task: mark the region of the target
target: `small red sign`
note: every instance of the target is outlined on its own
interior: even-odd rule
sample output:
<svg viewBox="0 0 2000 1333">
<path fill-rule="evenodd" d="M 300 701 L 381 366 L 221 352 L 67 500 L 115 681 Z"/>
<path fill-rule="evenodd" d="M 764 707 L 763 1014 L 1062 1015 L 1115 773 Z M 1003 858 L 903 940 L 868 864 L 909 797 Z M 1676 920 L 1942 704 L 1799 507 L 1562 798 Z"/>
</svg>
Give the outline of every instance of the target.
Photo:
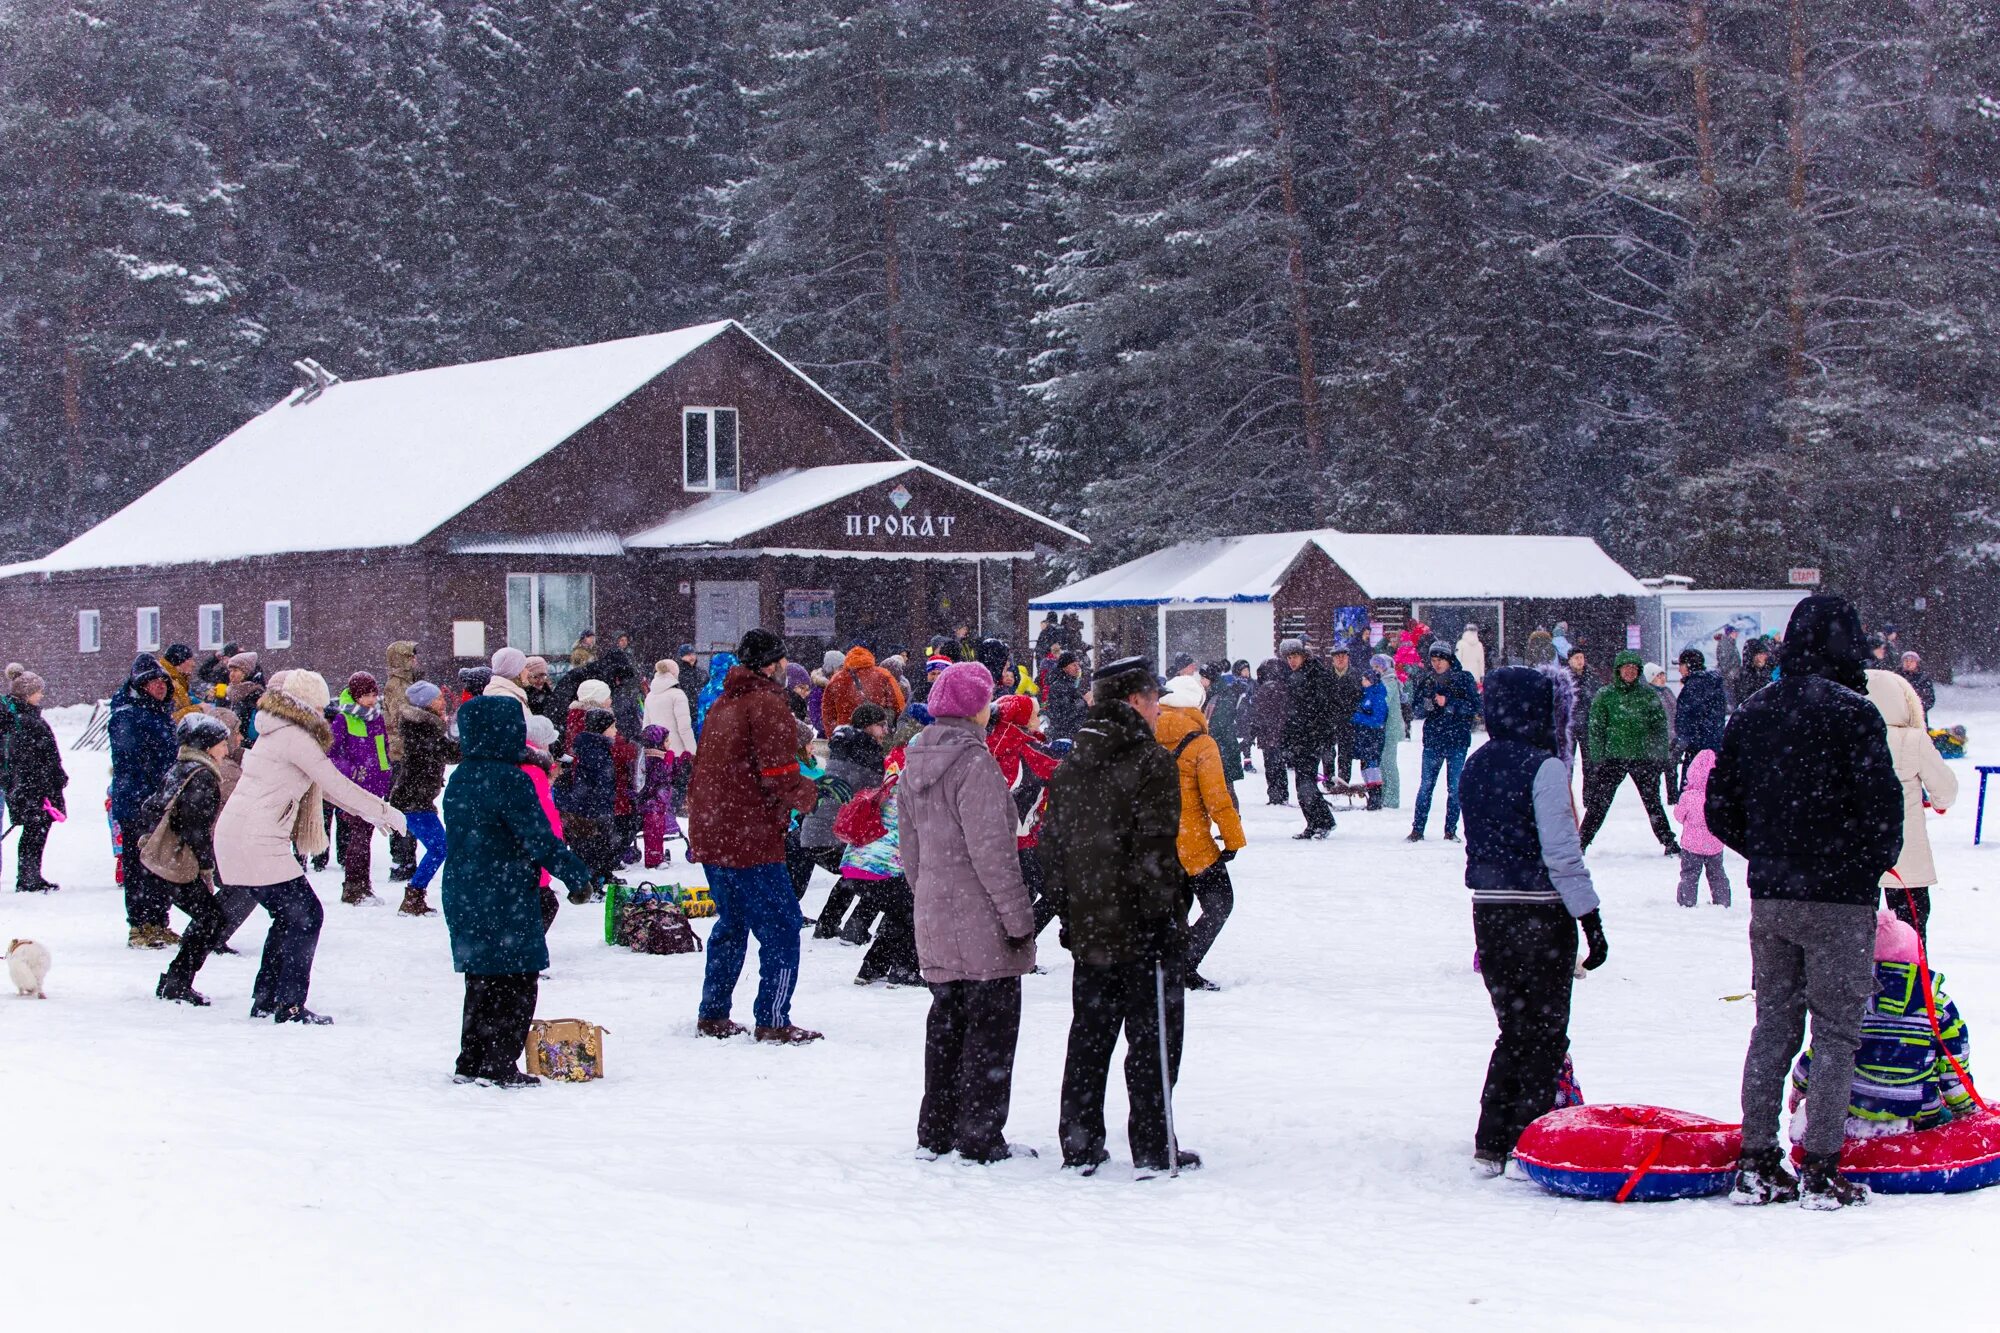
<svg viewBox="0 0 2000 1333">
<path fill-rule="evenodd" d="M 1793 586 L 1817 587 L 1821 584 L 1821 570 L 1817 567 L 1794 567 L 1789 572 L 1789 583 Z"/>
</svg>

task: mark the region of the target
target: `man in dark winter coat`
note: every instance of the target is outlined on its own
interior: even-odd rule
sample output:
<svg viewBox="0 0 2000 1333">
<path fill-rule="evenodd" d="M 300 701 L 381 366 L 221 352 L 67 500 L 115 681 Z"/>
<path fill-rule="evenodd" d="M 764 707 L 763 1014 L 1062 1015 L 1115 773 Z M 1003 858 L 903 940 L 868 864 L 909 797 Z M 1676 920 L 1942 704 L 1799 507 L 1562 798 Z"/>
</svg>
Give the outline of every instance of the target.
<svg viewBox="0 0 2000 1333">
<path fill-rule="evenodd" d="M 1919 654 L 1913 651 L 1906 651 L 1901 654 L 1899 673 L 1914 689 L 1923 705 L 1927 717 L 1936 706 L 1936 687 L 1934 682 L 1923 669 Z"/>
<path fill-rule="evenodd" d="M 1684 782 L 1686 769 L 1695 755 L 1704 750 L 1719 750 L 1728 716 L 1726 690 L 1721 674 L 1707 668 L 1705 656 L 1697 649 L 1688 649 L 1681 654 L 1678 664 L 1683 681 L 1674 717 L 1675 739 Z"/>
<path fill-rule="evenodd" d="M 16 677 L 8 688 L 9 697 L 0 702 L 0 783 L 4 783 L 5 802 L 13 822 L 20 827 L 17 892 L 49 892 L 60 887 L 42 876 L 43 853 L 54 821 L 47 808 L 66 813 L 65 795 L 68 777 L 61 758 L 60 747 L 41 711 L 46 683 L 39 675 L 29 670 Z"/>
<path fill-rule="evenodd" d="M 719 699 L 712 705 L 704 723 L 689 792 L 689 859 L 703 866 L 719 913 L 709 939 L 698 1029 L 703 1036 L 730 1038 L 745 1030 L 730 1019 L 731 1002 L 752 933 L 759 944 L 759 986 L 755 1006 L 757 1040 L 797 1045 L 819 1039 L 821 1034 L 792 1025 L 789 1008 L 800 956 L 799 933 L 804 923 L 785 863 L 785 836 L 792 811 L 812 812 L 819 792 L 799 765 L 799 731 L 782 687 L 787 661 L 783 640 L 760 627 L 745 634 Z"/>
<path fill-rule="evenodd" d="M 1326 665 L 1310 654 L 1301 640 L 1287 639 L 1280 646 L 1281 655 L 1290 669 L 1285 682 L 1285 720 L 1282 735 L 1286 766 L 1294 773 L 1301 808 L 1307 826 L 1295 839 L 1326 838 L 1335 827 L 1335 815 L 1319 790 L 1318 775 L 1321 757 L 1335 740 L 1334 681 Z"/>
<path fill-rule="evenodd" d="M 1281 805 L 1289 802 L 1292 777 L 1283 751 L 1283 737 L 1287 711 L 1287 667 L 1279 658 L 1270 658 L 1258 667 L 1255 688 L 1249 699 L 1249 738 L 1262 753 L 1268 804 Z"/>
<path fill-rule="evenodd" d="M 1456 842 L 1460 817 L 1460 783 L 1470 743 L 1472 724 L 1480 709 L 1479 691 L 1471 676 L 1461 668 L 1457 657 L 1439 641 L 1429 656 L 1430 671 L 1420 701 L 1424 709 L 1422 746 L 1423 760 L 1411 832 L 1406 841 L 1421 841 L 1425 837 L 1434 788 L 1440 772 L 1445 776 L 1446 792 L 1444 838 Z"/>
<path fill-rule="evenodd" d="M 1714 637 L 1715 647 L 1715 671 L 1722 681 L 1729 706 L 1732 710 L 1742 696 L 1740 688 L 1740 678 L 1743 667 L 1743 653 L 1738 641 L 1738 629 L 1733 624 L 1723 626 Z"/>
<path fill-rule="evenodd" d="M 1466 885 L 1472 891 L 1475 940 L 1499 1029 L 1482 1096 L 1473 1163 L 1482 1175 L 1499 1176 L 1527 1124 L 1551 1109 L 1565 1053 L 1579 926 L 1591 945 L 1584 967 L 1594 969 L 1608 957 L 1596 893 L 1583 858 L 1572 811 L 1568 764 L 1558 753 L 1567 738 L 1572 692 L 1565 671 L 1552 665 L 1547 668 L 1504 667 L 1489 674 L 1483 699 L 1490 738 L 1465 765 L 1461 788 L 1466 834 Z"/>
<path fill-rule="evenodd" d="M 508 1087 L 531 1085 L 539 1081 L 516 1068 L 536 1006 L 539 973 L 549 965 L 538 873 L 545 868 L 572 891 L 589 890 L 596 877 L 553 832 L 532 782 L 519 766 L 528 759 L 525 714 L 514 699 L 490 695 L 469 701 L 457 713 L 462 759 L 442 798 L 449 847 L 443 873 L 442 903 L 455 969 L 466 977 L 457 1081 Z"/>
<path fill-rule="evenodd" d="M 1051 740 L 1073 740 L 1084 722 L 1088 709 L 1083 690 L 1081 663 L 1072 651 L 1059 654 L 1055 671 L 1045 684 L 1043 709 L 1047 722 L 1047 734 Z"/>
<path fill-rule="evenodd" d="M 1653 832 L 1667 855 L 1678 856 L 1680 850 L 1661 802 L 1661 781 L 1669 757 L 1669 720 L 1658 692 L 1642 678 L 1643 655 L 1627 649 L 1615 657 L 1613 681 L 1595 694 L 1589 707 L 1588 750 L 1591 762 L 1584 779 L 1585 812 L 1581 827 L 1581 843 L 1586 850 L 1602 826 L 1619 786 L 1629 778 L 1638 790 Z"/>
<path fill-rule="evenodd" d="M 1762 1204 L 1799 1197 L 1800 1186 L 1783 1167 L 1777 1139 L 1786 1079 L 1811 1014 L 1813 1067 L 1806 1108 L 1804 1203 L 1823 1209 L 1865 1200 L 1866 1190 L 1842 1178 L 1837 1170 L 1861 1025 L 1874 985 L 1875 913 L 1881 879 L 1897 862 L 1902 849 L 1903 799 L 1881 713 L 1865 695 L 1865 641 L 1857 611 L 1842 598 L 1817 594 L 1797 604 L 1786 632 L 1782 679 L 1747 698 L 1731 720 L 1707 788 L 1705 815 L 1712 833 L 1747 858 L 1751 905 L 1750 939 L 1757 1018 L 1744 1065 L 1742 1096 L 1744 1154 L 1731 1200 Z"/>
<path fill-rule="evenodd" d="M 170 890 L 139 861 L 139 846 L 150 827 L 143 814 L 144 803 L 159 787 L 178 750 L 172 714 L 170 674 L 148 653 L 134 659 L 130 677 L 111 702 L 108 729 L 112 762 L 111 815 L 122 831 L 122 861 L 130 948 L 161 948 L 179 941 L 169 927 Z"/>
<path fill-rule="evenodd" d="M 1064 1165 L 1091 1174 L 1107 1159 L 1103 1105 L 1110 1060 L 1121 1030 L 1127 1042 L 1128 1135 L 1135 1168 L 1143 1172 L 1199 1166 L 1199 1158 L 1170 1142 L 1165 1086 L 1177 1077 L 1182 1049 L 1189 893 L 1178 850 L 1181 786 L 1175 759 L 1154 739 L 1160 696 L 1150 663 L 1141 657 L 1106 664 L 1093 686 L 1094 704 L 1073 751 L 1052 778 L 1040 845 L 1047 892 L 1059 910 L 1062 943 L 1074 954 L 1073 1007 L 1059 1119 Z M 1159 1066 L 1164 1024 L 1167 1068 Z"/>
<path fill-rule="evenodd" d="M 1332 710 L 1332 733 L 1323 753 L 1323 768 L 1327 779 L 1345 784 L 1351 780 L 1354 761 L 1355 730 L 1352 718 L 1360 703 L 1364 687 L 1361 671 L 1353 667 L 1349 650 L 1343 645 L 1332 650 L 1328 690 L 1329 703 Z"/>
<path fill-rule="evenodd" d="M 1232 785 L 1244 777 L 1241 732 L 1247 721 L 1248 686 L 1234 675 L 1227 661 L 1219 661 L 1202 668 L 1201 676 L 1208 690 L 1207 726 L 1220 751 L 1225 779 Z"/>
</svg>

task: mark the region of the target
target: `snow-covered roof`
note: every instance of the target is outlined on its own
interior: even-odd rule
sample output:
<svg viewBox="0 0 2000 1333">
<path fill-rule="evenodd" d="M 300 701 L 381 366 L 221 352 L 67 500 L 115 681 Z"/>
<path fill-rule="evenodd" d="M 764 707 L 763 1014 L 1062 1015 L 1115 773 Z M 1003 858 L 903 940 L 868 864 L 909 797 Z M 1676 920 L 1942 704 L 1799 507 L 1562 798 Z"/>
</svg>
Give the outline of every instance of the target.
<svg viewBox="0 0 2000 1333">
<path fill-rule="evenodd" d="M 463 555 L 517 555 L 616 556 L 623 554 L 623 544 L 616 534 L 602 531 L 575 531 L 511 536 L 471 537 L 452 541 L 448 547 L 449 553 Z"/>
<path fill-rule="evenodd" d="M 1061 610 L 1124 605 L 1199 602 L 1262 602 L 1271 600 L 1305 549 L 1316 544 L 1372 598 L 1462 598 L 1563 599 L 1605 596 L 1646 596 L 1648 591 L 1589 538 L 1561 536 L 1358 534 L 1329 529 L 1220 538 L 1177 544 L 1030 600 L 1035 610 Z"/>
<path fill-rule="evenodd" d="M 877 462 L 812 467 L 776 475 L 746 491 L 713 495 L 656 526 L 624 538 L 626 549 L 686 548 L 729 545 L 842 498 L 912 472 L 924 473 L 967 491 L 1081 543 L 1089 543 L 1084 535 L 1000 496 L 925 463 L 907 458 Z"/>
<path fill-rule="evenodd" d="M 297 393 L 253 419 L 126 507 L 46 557 L 0 569 L 0 575 L 213 561 L 272 554 L 404 546 L 420 540 L 735 323 L 722 321 L 659 334 L 334 384 L 307 402 Z M 217 497 L 247 494 L 254 500 L 217 509 Z M 220 513 L 218 522 L 190 522 L 190 514 Z"/>
</svg>

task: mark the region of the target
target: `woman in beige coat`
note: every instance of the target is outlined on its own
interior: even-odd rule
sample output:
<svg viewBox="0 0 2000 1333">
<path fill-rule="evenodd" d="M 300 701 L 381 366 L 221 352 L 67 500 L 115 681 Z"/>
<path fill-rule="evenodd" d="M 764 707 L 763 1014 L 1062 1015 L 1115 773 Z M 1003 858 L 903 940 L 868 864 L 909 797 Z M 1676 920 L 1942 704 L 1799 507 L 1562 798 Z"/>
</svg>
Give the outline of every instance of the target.
<svg viewBox="0 0 2000 1333">
<path fill-rule="evenodd" d="M 321 797 L 348 813 L 399 835 L 407 831 L 401 814 L 339 773 L 326 754 L 333 737 L 323 713 L 330 699 L 327 684 L 316 672 L 290 671 L 273 680 L 258 704 L 258 744 L 243 755 L 243 774 L 215 826 L 216 869 L 223 883 L 250 890 L 272 919 L 253 993 L 252 1017 L 271 1017 L 277 1022 L 330 1023 L 304 1006 L 324 912 L 299 859 L 317 854 L 328 846 Z"/>
<path fill-rule="evenodd" d="M 1865 673 L 1869 698 L 1883 714 L 1897 776 L 1902 783 L 1905 816 L 1902 852 L 1894 872 L 1882 880 L 1886 905 L 1925 937 L 1931 908 L 1930 889 L 1938 880 L 1925 823 L 1926 805 L 1942 816 L 1959 795 L 1956 776 L 1942 759 L 1928 735 L 1922 701 L 1907 680 L 1893 671 L 1869 670 Z"/>
</svg>

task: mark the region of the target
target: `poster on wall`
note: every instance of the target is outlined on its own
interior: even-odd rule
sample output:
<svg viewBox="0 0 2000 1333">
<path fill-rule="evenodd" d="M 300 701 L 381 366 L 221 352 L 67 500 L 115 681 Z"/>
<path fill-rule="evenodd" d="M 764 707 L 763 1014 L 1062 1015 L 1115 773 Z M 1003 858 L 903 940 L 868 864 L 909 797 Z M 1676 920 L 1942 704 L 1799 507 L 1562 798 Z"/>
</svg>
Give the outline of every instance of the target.
<svg viewBox="0 0 2000 1333">
<path fill-rule="evenodd" d="M 787 589 L 783 595 L 784 636 L 831 639 L 835 638 L 836 594 L 831 590 L 807 590 Z"/>
<path fill-rule="evenodd" d="M 1369 627 L 1369 609 L 1364 606 L 1344 606 L 1335 608 L 1333 618 L 1333 644 L 1337 646 L 1361 644 L 1365 647 L 1369 641 L 1366 637 Z"/>
<path fill-rule="evenodd" d="M 1739 649 L 1750 640 L 1763 634 L 1763 616 L 1758 610 L 1729 610 L 1714 608 L 1670 609 L 1667 627 L 1667 661 L 1675 661 L 1684 650 L 1693 649 L 1700 651 L 1711 668 L 1715 666 L 1716 654 L 1715 636 L 1727 625 L 1736 626 Z"/>
</svg>

